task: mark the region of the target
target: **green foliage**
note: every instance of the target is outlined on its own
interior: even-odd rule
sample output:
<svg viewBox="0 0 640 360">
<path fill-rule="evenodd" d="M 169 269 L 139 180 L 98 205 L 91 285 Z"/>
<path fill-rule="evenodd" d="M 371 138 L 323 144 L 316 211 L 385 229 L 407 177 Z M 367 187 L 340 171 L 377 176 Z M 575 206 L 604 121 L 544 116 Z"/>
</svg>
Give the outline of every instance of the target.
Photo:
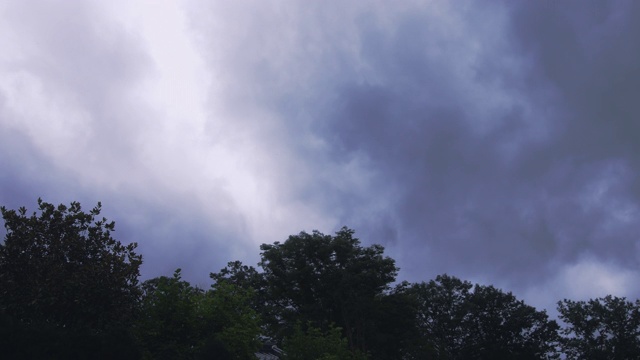
<svg viewBox="0 0 640 360">
<path fill-rule="evenodd" d="M 220 358 L 225 356 L 235 359 L 251 359 L 259 344 L 256 340 L 260 332 L 259 318 L 250 306 L 252 295 L 251 290 L 246 290 L 232 284 L 220 283 L 215 290 L 206 292 L 201 289 L 192 287 L 188 282 L 182 280 L 179 268 L 171 278 L 161 277 L 146 281 L 143 285 L 144 295 L 142 303 L 142 315 L 135 331 L 148 359 L 190 359 L 209 356 Z"/>
<path fill-rule="evenodd" d="M 263 244 L 260 265 L 264 270 L 267 301 L 271 313 L 270 324 L 276 336 L 290 334 L 297 321 L 308 322 L 323 330 L 328 329 L 329 324 L 335 323 L 342 328 L 350 346 L 367 352 L 366 337 L 372 327 L 371 315 L 375 308 L 376 298 L 389 289 L 389 284 L 394 281 L 398 270 L 393 259 L 383 256 L 384 248 L 378 245 L 362 247 L 359 240 L 353 237 L 354 231 L 343 227 L 335 236 L 325 235 L 316 231 L 311 234 L 303 232 L 295 236 L 290 236 L 285 243 Z"/>
<path fill-rule="evenodd" d="M 558 302 L 559 318 L 568 325 L 561 332 L 563 336 L 561 343 L 562 348 L 568 359 L 640 359 L 640 300 L 634 303 L 618 297 L 607 296 L 603 298 L 589 300 L 588 302 L 565 300 Z"/>
<path fill-rule="evenodd" d="M 505 293 L 491 286 L 474 285 L 446 275 L 442 275 L 427 283 L 415 284 L 411 290 L 418 303 L 418 317 L 422 340 L 414 350 L 414 358 L 461 359 L 542 359 L 555 357 L 555 347 L 558 327 L 555 321 L 550 321 L 544 311 L 538 311 L 518 300 L 510 293 Z"/>
<path fill-rule="evenodd" d="M 263 244 L 260 248 L 262 273 L 236 260 L 210 276 L 214 283 L 208 292 L 182 280 L 180 268 L 171 276 L 151 279 L 138 286 L 139 268 L 143 258 L 134 252 L 137 244 L 123 245 L 111 236 L 115 225 L 104 218 L 100 219 L 101 203 L 88 212 L 83 212 L 79 203 L 55 206 L 38 199 L 38 211 L 28 216 L 25 207 L 16 211 L 0 207 L 6 231 L 4 242 L 0 244 L 0 348 L 6 358 L 183 359 L 254 359 L 259 346 L 258 336 L 267 335 L 284 342 L 285 359 L 305 360 L 372 359 L 558 359 L 560 350 L 567 359 L 640 359 L 640 299 L 634 302 L 611 296 L 587 301 L 564 300 L 558 303 L 560 319 L 567 325 L 562 329 L 543 312 L 492 286 L 475 285 L 444 274 L 427 283 L 410 284 L 405 282 L 390 288 L 398 272 L 393 259 L 384 256 L 384 247 L 377 245 L 363 247 L 350 229 L 344 227 L 333 236 L 314 231 L 291 236 L 283 243 Z"/>
<path fill-rule="evenodd" d="M 337 327 L 329 326 L 328 330 L 324 332 L 317 328 L 310 326 L 307 327 L 306 331 L 302 330 L 299 322 L 294 328 L 293 334 L 289 338 L 285 339 L 283 360 L 364 360 L 368 357 L 357 351 L 352 352 L 349 348 L 347 340 L 342 337 L 342 330 Z"/>
<path fill-rule="evenodd" d="M 73 201 L 69 207 L 62 205 L 55 206 L 38 199 L 39 214 L 35 212 L 29 216 L 24 206 L 17 211 L 0 207 L 5 224 L 6 234 L 4 243 L 0 245 L 0 312 L 26 324 L 45 323 L 50 326 L 81 331 L 99 332 L 106 329 L 127 326 L 132 320 L 139 295 L 138 283 L 139 267 L 142 261 L 141 256 L 135 253 L 136 244 L 123 245 L 111 236 L 115 225 L 104 218 L 96 220 L 101 210 L 100 203 L 87 213 L 83 212 L 79 203 Z"/>
<path fill-rule="evenodd" d="M 210 273 L 210 277 L 214 282 L 213 287 L 221 283 L 227 283 L 246 289 L 253 289 L 254 291 L 263 287 L 263 276 L 253 267 L 244 265 L 239 261 L 228 262 L 226 267 L 222 269 L 217 273 Z"/>
<path fill-rule="evenodd" d="M 204 342 L 207 335 L 205 327 L 206 323 L 209 319 L 204 316 L 201 304 L 205 293 L 200 289 L 192 287 L 189 283 L 181 279 L 180 269 L 177 269 L 172 277 L 159 277 L 146 281 L 141 285 L 144 292 L 141 307 L 141 316 L 136 327 L 136 333 L 144 351 L 145 358 L 154 359 L 189 359 L 194 357 L 198 349 Z"/>
<path fill-rule="evenodd" d="M 236 285 L 227 283 L 217 283 L 209 302 L 212 319 L 218 326 L 220 330 L 217 335 L 217 338 L 226 345 L 227 349 L 234 359 L 242 360 L 247 359 L 255 359 L 255 353 L 260 345 L 257 339 L 261 332 L 259 315 L 250 307 L 254 295 L 252 289 L 245 289 Z"/>
<path fill-rule="evenodd" d="M 215 289 L 224 284 L 229 284 L 243 289 L 252 295 L 249 300 L 251 308 L 259 314 L 261 318 L 266 318 L 270 315 L 266 306 L 267 302 L 265 280 L 263 274 L 259 273 L 254 267 L 244 265 L 239 261 L 228 262 L 226 267 L 222 269 L 217 273 L 210 273 L 210 278 L 215 282 L 211 287 Z"/>
</svg>

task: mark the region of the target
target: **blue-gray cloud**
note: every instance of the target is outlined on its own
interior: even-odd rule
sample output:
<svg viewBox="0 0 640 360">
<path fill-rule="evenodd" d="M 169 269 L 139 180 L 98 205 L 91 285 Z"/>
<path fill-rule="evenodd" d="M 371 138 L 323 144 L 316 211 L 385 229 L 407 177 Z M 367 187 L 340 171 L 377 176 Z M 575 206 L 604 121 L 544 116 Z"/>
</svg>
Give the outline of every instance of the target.
<svg viewBox="0 0 640 360">
<path fill-rule="evenodd" d="M 550 297 L 577 294 L 576 287 L 563 292 L 567 283 L 586 284 L 579 272 L 600 280 L 592 286 L 637 296 L 639 288 L 622 289 L 638 277 L 638 221 L 640 193 L 640 135 L 638 95 L 640 44 L 632 38 L 640 32 L 637 3 L 467 3 L 454 7 L 444 3 L 390 5 L 349 2 L 275 6 L 265 3 L 204 4 L 186 1 L 154 9 L 152 18 L 133 4 L 117 8 L 93 3 L 81 6 L 40 4 L 35 11 L 16 1 L 3 8 L 2 18 L 17 29 L 12 38 L 0 35 L 0 42 L 20 55 L 0 55 L 0 179 L 2 204 L 32 206 L 38 196 L 61 203 L 79 199 L 88 207 L 100 199 L 124 240 L 138 241 L 145 258 L 145 277 L 169 273 L 177 266 L 198 283 L 232 259 L 256 263 L 259 243 L 280 240 L 301 230 L 330 232 L 345 224 L 354 228 L 365 243 L 383 243 L 402 267 L 401 278 L 424 281 L 441 272 L 496 284 L 532 296 L 535 289 L 550 289 Z M 547 305 L 558 298 L 535 300 Z"/>
</svg>

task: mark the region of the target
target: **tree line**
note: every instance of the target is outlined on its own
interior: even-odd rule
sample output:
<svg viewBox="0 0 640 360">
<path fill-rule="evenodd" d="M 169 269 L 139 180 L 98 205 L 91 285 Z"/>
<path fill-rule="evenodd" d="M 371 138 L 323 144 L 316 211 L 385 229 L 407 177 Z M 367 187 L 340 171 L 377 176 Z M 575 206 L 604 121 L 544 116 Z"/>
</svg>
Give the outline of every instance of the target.
<svg viewBox="0 0 640 360">
<path fill-rule="evenodd" d="M 182 278 L 180 268 L 170 275 L 139 282 L 142 255 L 136 253 L 136 243 L 125 245 L 112 237 L 116 225 L 100 215 L 100 203 L 86 213 L 77 202 L 56 206 L 38 199 L 38 211 L 28 214 L 25 207 L 14 210 L 0 207 L 6 232 L 0 247 L 0 350 L 6 359 L 256 359 L 256 353 L 266 342 L 282 348 L 279 358 L 296 360 L 373 359 L 640 359 L 640 301 L 611 296 L 583 301 L 563 300 L 558 302 L 559 321 L 498 288 L 468 282 L 445 274 L 420 283 L 395 282 L 399 270 L 381 245 L 363 246 L 352 229 L 344 227 L 333 235 L 302 232 L 281 242 L 261 245 L 258 269 L 233 260 L 224 268 L 210 274 L 211 286 L 206 289 L 194 286 Z"/>
</svg>

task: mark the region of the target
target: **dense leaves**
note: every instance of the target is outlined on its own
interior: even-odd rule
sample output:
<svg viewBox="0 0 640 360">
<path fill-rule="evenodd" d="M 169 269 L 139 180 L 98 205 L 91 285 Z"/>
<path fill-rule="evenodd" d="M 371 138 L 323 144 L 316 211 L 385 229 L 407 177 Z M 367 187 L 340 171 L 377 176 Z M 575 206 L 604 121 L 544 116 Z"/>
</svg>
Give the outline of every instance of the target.
<svg viewBox="0 0 640 360">
<path fill-rule="evenodd" d="M 252 289 L 245 289 L 236 285 L 230 284 L 219 284 L 211 293 L 211 299 L 210 306 L 213 323 L 217 325 L 217 330 L 216 339 L 223 343 L 233 359 L 241 360 L 254 358 L 254 354 L 260 345 L 257 339 L 261 332 L 260 325 L 260 319 L 258 315 L 251 307 L 252 299 L 254 295 Z"/>
<path fill-rule="evenodd" d="M 55 206 L 38 199 L 38 211 L 29 216 L 25 207 L 16 211 L 0 207 L 5 224 L 6 233 L 4 243 L 0 244 L 0 313 L 5 320 L 4 326 L 27 337 L 56 338 L 55 343 L 64 343 L 65 339 L 81 336 L 88 342 L 103 343 L 110 332 L 122 333 L 133 321 L 140 293 L 138 285 L 139 267 L 142 261 L 141 256 L 135 253 L 136 244 L 123 245 L 111 236 L 115 225 L 104 218 L 96 220 L 101 210 L 100 203 L 88 212 L 83 212 L 79 203 L 73 201 L 69 207 L 63 205 Z"/>
<path fill-rule="evenodd" d="M 369 315 L 371 327 L 367 333 L 369 343 L 368 352 L 372 359 L 407 359 L 411 358 L 411 349 L 416 342 L 420 342 L 416 315 L 417 303 L 412 295 L 408 291 L 409 283 L 403 282 L 390 291 L 376 297 L 373 310 Z"/>
<path fill-rule="evenodd" d="M 342 332 L 340 328 L 329 326 L 327 330 L 323 332 L 319 329 L 312 326 L 307 326 L 307 330 L 303 331 L 299 323 L 295 325 L 293 334 L 284 341 L 284 354 L 283 359 L 288 360 L 365 360 L 367 356 L 357 351 L 353 351 L 349 349 L 347 341 L 342 336 Z"/>
<path fill-rule="evenodd" d="M 61 327 L 100 330 L 110 326 L 124 324 L 131 319 L 139 294 L 137 286 L 141 256 L 135 253 L 136 244 L 123 245 L 111 236 L 115 225 L 104 218 L 95 221 L 101 210 L 100 203 L 87 213 L 83 212 L 79 203 L 74 202 L 68 207 L 64 205 L 55 206 L 38 199 L 39 212 L 28 216 L 25 207 L 15 211 L 0 207 L 7 231 L 4 244 L 0 245 L 0 310 L 16 317 L 23 322 L 44 321 Z"/>
<path fill-rule="evenodd" d="M 568 324 L 562 331 L 562 347 L 567 359 L 640 359 L 640 300 L 634 303 L 618 297 L 606 296 L 607 297 L 583 301 L 572 301 L 566 299 L 558 303 L 558 309 L 560 313 L 560 319 Z"/>
<path fill-rule="evenodd" d="M 141 306 L 141 316 L 136 327 L 136 333 L 144 351 L 145 358 L 154 359 L 187 359 L 195 357 L 196 349 L 201 347 L 208 335 L 206 327 L 208 320 L 204 315 L 203 303 L 204 291 L 193 287 L 187 282 L 182 280 L 179 268 L 172 277 L 161 277 L 149 280 L 142 284 L 144 295 Z"/>
<path fill-rule="evenodd" d="M 343 329 L 351 347 L 367 351 L 367 333 L 371 327 L 370 315 L 375 305 L 376 298 L 384 293 L 395 279 L 398 270 L 393 259 L 383 256 L 384 248 L 378 245 L 362 247 L 359 240 L 353 237 L 354 231 L 343 227 L 335 236 L 325 235 L 316 231 L 311 234 L 303 232 L 295 236 L 290 236 L 286 243 L 262 244 L 262 260 L 260 264 L 264 270 L 268 299 L 273 309 L 273 325 L 277 334 L 289 334 L 297 321 L 307 322 L 325 331 L 332 322 Z"/>
<path fill-rule="evenodd" d="M 415 358 L 460 359 L 543 359 L 554 356 L 558 327 L 555 321 L 550 321 L 546 314 L 518 300 L 510 293 L 505 293 L 491 286 L 474 285 L 447 275 L 442 275 L 427 283 L 415 284 L 410 291 L 416 298 L 418 305 L 417 315 L 422 341 L 415 349 Z"/>
<path fill-rule="evenodd" d="M 215 290 L 206 291 L 191 286 L 188 282 L 181 279 L 180 268 L 170 278 L 164 276 L 146 281 L 142 286 L 144 290 L 141 316 L 136 328 L 136 334 L 141 343 L 145 358 L 154 359 L 191 359 L 208 357 L 238 359 L 252 359 L 259 345 L 257 338 L 260 332 L 258 315 L 250 307 L 252 295 L 251 291 L 226 283 L 218 285 Z"/>
<path fill-rule="evenodd" d="M 640 358 L 640 302 L 610 296 L 587 301 L 564 300 L 558 303 L 559 316 L 565 327 L 561 328 L 545 314 L 493 286 L 476 285 L 444 274 L 431 281 L 413 284 L 405 282 L 392 286 L 398 271 L 394 260 L 384 255 L 384 247 L 377 245 L 363 247 L 351 229 L 343 228 L 332 236 L 315 231 L 291 236 L 283 243 L 262 244 L 260 270 L 237 261 L 231 262 L 217 273 L 210 274 L 213 283 L 210 289 L 201 289 L 182 279 L 180 268 L 170 277 L 162 276 L 137 284 L 142 256 L 135 253 L 136 243 L 125 245 L 111 237 L 115 224 L 99 217 L 101 203 L 86 213 L 78 203 L 54 206 L 39 199 L 38 211 L 28 216 L 26 208 L 11 210 L 1 207 L 6 234 L 0 246 L 0 345 L 3 357 L 31 359 L 254 359 L 262 338 L 284 347 L 283 359 L 363 359 L 636 359 Z"/>
<path fill-rule="evenodd" d="M 226 267 L 222 269 L 217 273 L 210 273 L 210 277 L 214 282 L 213 288 L 218 284 L 225 283 L 234 285 L 246 289 L 257 289 L 263 287 L 263 276 L 253 267 L 244 265 L 239 261 L 228 262 Z"/>
<path fill-rule="evenodd" d="M 210 273 L 210 277 L 214 282 L 211 288 L 216 289 L 226 285 L 230 285 L 242 289 L 251 294 L 248 300 L 252 309 L 258 313 L 263 318 L 267 318 L 271 312 L 267 310 L 266 288 L 264 276 L 251 266 L 244 265 L 239 261 L 228 262 L 226 267 L 222 269 L 217 273 Z"/>
</svg>

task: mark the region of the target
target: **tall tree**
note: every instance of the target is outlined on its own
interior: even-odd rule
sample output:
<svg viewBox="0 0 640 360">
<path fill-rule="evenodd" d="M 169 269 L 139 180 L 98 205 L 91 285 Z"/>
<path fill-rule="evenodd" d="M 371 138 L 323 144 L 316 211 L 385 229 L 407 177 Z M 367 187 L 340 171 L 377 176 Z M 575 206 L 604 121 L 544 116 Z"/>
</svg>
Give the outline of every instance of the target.
<svg viewBox="0 0 640 360">
<path fill-rule="evenodd" d="M 240 261 L 233 261 L 228 263 L 226 267 L 222 269 L 217 273 L 210 273 L 210 277 L 214 282 L 213 287 L 221 283 L 226 283 L 238 286 L 247 289 L 257 290 L 263 287 L 263 277 L 254 267 L 245 265 Z"/>
<path fill-rule="evenodd" d="M 138 356 L 132 339 L 128 334 L 128 328 L 135 316 L 137 303 L 140 294 L 138 286 L 139 268 L 143 257 L 135 253 L 136 243 L 124 245 L 111 236 L 116 224 L 100 217 L 101 203 L 88 212 L 83 212 L 80 203 L 72 202 L 70 206 L 49 204 L 38 198 L 38 212 L 28 215 L 24 206 L 16 211 L 0 207 L 6 231 L 4 241 L 0 246 L 0 332 L 4 333 L 0 338 L 4 356 L 20 358 L 134 358 Z"/>
<path fill-rule="evenodd" d="M 371 314 L 375 309 L 376 297 L 383 295 L 389 288 L 389 284 L 394 281 L 397 271 L 394 260 L 383 255 L 384 248 L 378 244 L 363 248 L 358 239 L 353 236 L 354 231 L 345 227 L 338 231 L 335 236 L 325 235 L 317 231 L 310 234 L 305 232 L 290 237 L 283 243 L 263 244 L 260 265 L 264 271 L 268 299 L 273 309 L 273 327 L 280 338 L 289 335 L 297 321 L 308 322 L 324 331 L 333 323 L 342 328 L 350 346 L 367 352 L 367 334 L 371 327 Z"/>
<path fill-rule="evenodd" d="M 410 350 L 419 340 L 419 334 L 417 326 L 417 304 L 414 298 L 409 291 L 409 283 L 403 281 L 390 291 L 376 297 L 374 310 L 370 315 L 370 322 L 373 325 L 368 333 L 369 345 L 369 353 L 372 360 L 383 359 L 409 359 Z"/>
<path fill-rule="evenodd" d="M 142 347 L 145 358 L 154 359 L 193 359 L 206 340 L 206 323 L 212 319 L 203 317 L 200 305 L 203 301 L 204 293 L 202 289 L 195 288 L 181 278 L 181 270 L 177 268 L 172 277 L 163 276 L 148 280 L 142 284 L 143 294 L 141 305 L 141 314 L 136 327 L 136 335 Z"/>
<path fill-rule="evenodd" d="M 4 241 L 0 246 L 0 311 L 24 323 L 44 323 L 62 328 L 95 331 L 100 331 L 110 327 L 127 325 L 131 320 L 140 294 L 137 284 L 142 257 L 134 252 L 137 243 L 124 245 L 111 236 L 116 224 L 104 218 L 96 220 L 101 210 L 101 203 L 88 212 L 83 212 L 80 203 L 72 202 L 68 207 L 62 204 L 55 206 L 38 199 L 38 212 L 28 216 L 24 206 L 17 211 L 0 207 L 5 224 L 6 234 Z"/>
<path fill-rule="evenodd" d="M 566 299 L 558 303 L 559 318 L 567 324 L 562 331 L 562 349 L 568 359 L 640 359 L 640 301 L 632 302 L 628 301 L 624 298 L 616 297 L 610 295 L 603 298 L 592 299 L 588 301 L 574 301 Z"/>
<path fill-rule="evenodd" d="M 217 273 L 210 273 L 210 277 L 214 282 L 211 288 L 216 289 L 226 284 L 243 289 L 252 295 L 250 302 L 252 309 L 259 313 L 263 317 L 267 317 L 269 313 L 266 309 L 267 304 L 266 299 L 266 292 L 264 276 L 251 266 L 244 265 L 239 261 L 233 261 L 228 263 L 226 267 L 222 269 Z"/>
<path fill-rule="evenodd" d="M 457 359 L 537 359 L 554 358 L 558 327 L 555 321 L 549 320 L 545 311 L 539 311 L 517 299 L 510 293 L 505 293 L 491 286 L 475 285 L 447 275 L 442 275 L 427 283 L 415 284 L 411 290 L 418 303 L 418 318 L 422 339 L 414 349 L 414 358 Z"/>
<path fill-rule="evenodd" d="M 192 286 L 181 278 L 180 269 L 177 269 L 172 278 L 163 276 L 149 280 L 143 283 L 144 294 L 140 319 L 136 327 L 136 334 L 142 346 L 145 357 L 152 359 L 189 359 L 202 358 L 231 359 L 253 359 L 259 344 L 256 339 L 260 333 L 260 322 L 257 313 L 250 307 L 253 296 L 251 289 L 245 289 L 233 284 L 224 282 L 217 284 L 215 289 L 207 291 Z"/>
</svg>

